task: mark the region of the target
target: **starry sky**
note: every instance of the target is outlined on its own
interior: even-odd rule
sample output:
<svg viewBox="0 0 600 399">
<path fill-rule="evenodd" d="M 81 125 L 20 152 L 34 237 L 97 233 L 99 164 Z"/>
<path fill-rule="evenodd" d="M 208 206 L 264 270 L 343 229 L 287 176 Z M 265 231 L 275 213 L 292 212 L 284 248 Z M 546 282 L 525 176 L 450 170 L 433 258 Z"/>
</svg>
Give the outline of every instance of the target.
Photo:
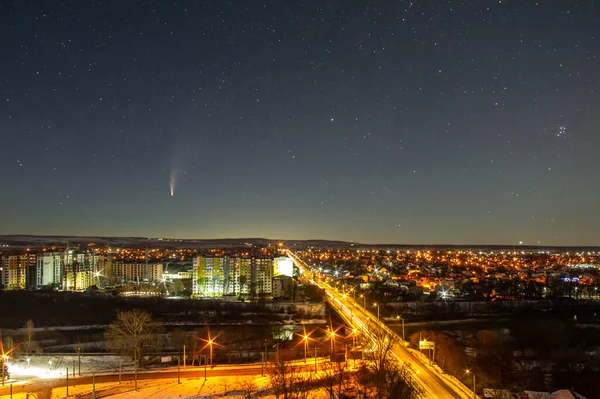
<svg viewBox="0 0 600 399">
<path fill-rule="evenodd" d="M 535 1 L 523 0 L 307 1 L 65 1 L 4 1 L 0 3 L 0 234 L 60 234 L 194 238 L 259 237 L 290 239 L 337 239 L 368 243 L 457 244 L 599 245 L 600 207 L 600 4 L 593 0 Z"/>
</svg>

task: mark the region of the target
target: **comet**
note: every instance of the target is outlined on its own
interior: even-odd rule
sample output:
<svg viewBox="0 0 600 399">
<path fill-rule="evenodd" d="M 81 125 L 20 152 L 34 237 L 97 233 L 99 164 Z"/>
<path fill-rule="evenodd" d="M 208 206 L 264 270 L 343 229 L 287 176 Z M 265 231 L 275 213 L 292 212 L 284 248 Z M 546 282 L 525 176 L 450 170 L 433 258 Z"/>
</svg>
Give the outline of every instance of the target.
<svg viewBox="0 0 600 399">
<path fill-rule="evenodd" d="M 175 174 L 176 173 L 172 173 L 170 179 L 169 185 L 170 191 L 170 195 L 174 197 L 176 179 Z"/>
</svg>

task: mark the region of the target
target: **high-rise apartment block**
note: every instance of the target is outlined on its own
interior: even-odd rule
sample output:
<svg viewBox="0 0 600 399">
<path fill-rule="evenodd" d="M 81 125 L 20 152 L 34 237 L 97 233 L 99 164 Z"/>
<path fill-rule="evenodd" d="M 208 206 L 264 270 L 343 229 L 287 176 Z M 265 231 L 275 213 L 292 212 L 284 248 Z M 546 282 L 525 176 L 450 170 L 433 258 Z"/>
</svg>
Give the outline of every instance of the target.
<svg viewBox="0 0 600 399">
<path fill-rule="evenodd" d="M 45 252 L 37 255 L 36 276 L 36 288 L 40 288 L 46 286 L 62 287 L 64 271 L 65 270 L 64 263 L 65 259 L 64 252 Z"/>
<path fill-rule="evenodd" d="M 8 260 L 8 256 L 1 256 L 0 259 L 0 284 L 3 288 L 7 288 L 8 284 L 9 277 Z"/>
<path fill-rule="evenodd" d="M 137 262 L 120 262 L 111 263 L 111 272 L 110 276 L 112 281 L 119 283 L 136 282 L 142 282 L 146 281 L 146 264 Z M 163 271 L 163 263 L 151 263 L 147 265 L 148 269 L 148 276 L 147 281 L 152 282 L 157 282 L 162 279 Z"/>
<path fill-rule="evenodd" d="M 8 284 L 5 285 L 9 289 L 17 289 L 34 288 L 28 285 L 28 273 L 30 274 L 35 271 L 36 263 L 36 254 L 25 253 L 27 254 L 15 255 L 9 255 L 7 263 L 8 269 Z"/>
<path fill-rule="evenodd" d="M 233 296 L 237 295 L 253 297 L 272 294 L 273 258 L 264 258 L 233 256 L 198 256 L 193 262 L 192 288 L 194 296 L 204 297 Z"/>
</svg>

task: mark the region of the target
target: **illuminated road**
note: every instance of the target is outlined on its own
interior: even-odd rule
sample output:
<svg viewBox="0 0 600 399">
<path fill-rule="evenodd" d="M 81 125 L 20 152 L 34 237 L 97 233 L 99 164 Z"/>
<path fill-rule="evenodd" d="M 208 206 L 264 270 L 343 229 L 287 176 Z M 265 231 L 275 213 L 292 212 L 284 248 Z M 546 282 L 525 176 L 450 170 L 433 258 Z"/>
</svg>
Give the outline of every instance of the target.
<svg viewBox="0 0 600 399">
<path fill-rule="evenodd" d="M 422 391 L 422 395 L 426 398 L 453 399 L 469 399 L 473 398 L 473 393 L 461 384 L 453 381 L 447 376 L 443 375 L 433 368 L 425 364 L 404 346 L 403 340 L 397 337 L 398 344 L 394 346 L 392 353 L 399 361 L 410 365 L 413 377 L 416 383 Z M 398 336 L 374 315 L 357 304 L 350 297 L 345 297 L 325 282 L 309 279 L 310 283 L 317 285 L 327 293 L 329 304 L 345 319 L 353 326 L 362 330 L 366 336 L 372 337 L 373 333 L 369 329 L 369 324 L 375 324 L 390 334 Z M 312 275 L 312 270 L 304 261 L 288 250 L 288 254 L 302 271 L 308 275 Z"/>
</svg>

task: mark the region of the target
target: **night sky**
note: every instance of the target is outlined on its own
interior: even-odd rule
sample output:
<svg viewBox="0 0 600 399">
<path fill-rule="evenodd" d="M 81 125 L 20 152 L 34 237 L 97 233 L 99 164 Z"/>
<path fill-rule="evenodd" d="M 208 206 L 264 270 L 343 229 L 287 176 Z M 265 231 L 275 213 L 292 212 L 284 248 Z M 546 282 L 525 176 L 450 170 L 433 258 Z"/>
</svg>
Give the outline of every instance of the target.
<svg viewBox="0 0 600 399">
<path fill-rule="evenodd" d="M 453 244 L 599 245 L 600 207 L 600 5 L 593 0 L 535 1 L 524 0 L 372 1 L 136 1 L 1 1 L 0 8 L 0 234 L 35 234 L 137 236 L 192 238 L 257 237 L 292 239 L 324 238 L 374 243 Z"/>
</svg>

